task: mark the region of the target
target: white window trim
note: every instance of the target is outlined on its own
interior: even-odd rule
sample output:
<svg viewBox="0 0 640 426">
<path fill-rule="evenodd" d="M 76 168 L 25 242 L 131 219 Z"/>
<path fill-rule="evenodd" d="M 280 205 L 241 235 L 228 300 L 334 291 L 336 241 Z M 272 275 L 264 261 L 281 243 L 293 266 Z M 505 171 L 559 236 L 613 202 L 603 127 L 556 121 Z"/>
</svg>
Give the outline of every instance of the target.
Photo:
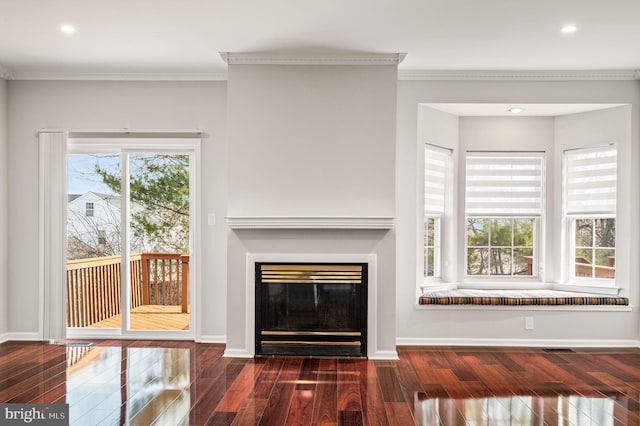
<svg viewBox="0 0 640 426">
<path fill-rule="evenodd" d="M 443 277 L 444 265 L 443 266 L 444 257 L 442 254 L 445 249 L 445 243 L 444 238 L 445 231 L 453 212 L 453 203 L 457 196 L 456 179 L 454 173 L 454 159 L 455 151 L 451 148 L 443 147 L 427 142 L 418 145 L 418 150 L 419 172 L 417 176 L 418 182 L 418 215 L 417 215 L 420 232 L 416 233 L 416 237 L 419 241 L 417 253 L 418 255 L 417 268 L 416 270 L 419 284 L 418 289 L 418 296 L 427 288 L 432 290 L 437 289 L 449 289 L 457 287 L 455 283 L 446 281 Z M 444 198 L 444 213 L 427 212 L 424 207 L 425 183 L 425 148 L 428 147 L 446 154 L 448 159 L 445 174 L 445 193 L 454 194 Z M 432 277 L 424 277 L 424 219 L 428 217 L 439 217 L 438 231 L 439 243 L 439 256 L 436 260 L 436 270 L 439 272 Z"/>
<path fill-rule="evenodd" d="M 606 217 L 611 217 L 616 219 L 616 241 L 617 239 L 617 224 L 618 218 L 616 213 L 607 212 L 579 213 L 567 213 L 567 161 L 566 156 L 567 152 L 584 151 L 595 150 L 613 146 L 617 148 L 617 144 L 606 144 L 606 145 L 591 147 L 579 147 L 565 150 L 562 155 L 562 243 L 563 251 L 561 264 L 562 272 L 562 282 L 554 284 L 553 289 L 577 292 L 611 295 L 618 295 L 622 290 L 617 283 L 617 276 L 613 279 L 592 278 L 584 277 L 575 277 L 575 231 L 573 227 L 573 220 L 581 218 Z"/>
<path fill-rule="evenodd" d="M 456 288 L 499 289 L 543 289 L 550 288 L 551 284 L 545 281 L 544 265 L 546 217 L 548 213 L 546 200 L 547 196 L 547 151 L 519 151 L 513 150 L 503 151 L 488 150 L 484 151 L 466 151 L 464 163 L 461 167 L 465 170 L 465 178 L 456 190 L 466 203 L 466 155 L 525 155 L 540 156 L 542 160 L 541 165 L 541 198 L 540 215 L 531 214 L 515 215 L 484 215 L 466 215 L 466 205 L 462 209 L 464 218 L 460 230 L 462 234 L 460 240 L 464 247 L 462 263 L 462 281 Z M 536 218 L 536 226 L 534 232 L 534 243 L 533 276 L 500 276 L 496 275 L 480 276 L 467 274 L 467 248 L 468 242 L 466 233 L 467 217 L 515 218 Z"/>
</svg>

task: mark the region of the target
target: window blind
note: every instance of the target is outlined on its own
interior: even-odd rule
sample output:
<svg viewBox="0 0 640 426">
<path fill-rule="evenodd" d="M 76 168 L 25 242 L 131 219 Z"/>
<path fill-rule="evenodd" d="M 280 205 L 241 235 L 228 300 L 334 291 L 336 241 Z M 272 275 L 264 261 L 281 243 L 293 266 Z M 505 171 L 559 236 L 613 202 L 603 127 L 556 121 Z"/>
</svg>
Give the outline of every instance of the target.
<svg viewBox="0 0 640 426">
<path fill-rule="evenodd" d="M 424 213 L 440 215 L 445 213 L 445 188 L 447 176 L 448 165 L 452 151 L 426 144 L 425 145 L 425 173 L 424 180 L 425 184 L 424 193 Z"/>
<path fill-rule="evenodd" d="M 543 211 L 544 179 L 544 153 L 521 153 L 511 152 L 509 153 L 468 153 L 466 159 L 466 188 L 465 192 L 466 212 L 468 216 L 483 216 L 500 215 L 515 216 L 542 215 Z"/>
<path fill-rule="evenodd" d="M 617 159 L 617 148 L 613 146 L 565 151 L 565 198 L 567 214 L 587 214 L 596 213 L 615 214 L 616 209 Z"/>
</svg>

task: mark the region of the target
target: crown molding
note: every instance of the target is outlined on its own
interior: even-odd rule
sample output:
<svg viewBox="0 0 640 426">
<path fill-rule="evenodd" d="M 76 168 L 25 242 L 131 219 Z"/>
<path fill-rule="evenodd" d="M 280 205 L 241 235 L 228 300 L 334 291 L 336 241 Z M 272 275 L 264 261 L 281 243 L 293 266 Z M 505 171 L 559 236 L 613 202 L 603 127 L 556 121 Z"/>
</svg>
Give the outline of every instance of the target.
<svg viewBox="0 0 640 426">
<path fill-rule="evenodd" d="M 640 70 L 546 71 L 468 71 L 446 70 L 439 71 L 429 70 L 398 70 L 398 80 L 411 81 L 465 81 L 574 81 L 578 80 L 601 81 L 640 81 Z M 198 73 L 83 73 L 71 72 L 23 71 L 13 72 L 0 64 L 0 78 L 7 80 L 43 80 L 76 81 L 227 81 L 228 74 L 227 70 Z M 230 64 L 281 64 L 304 65 L 388 65 L 400 63 L 406 54 L 376 54 L 364 56 L 353 56 L 329 55 L 321 57 L 316 55 L 292 56 L 276 55 L 239 54 L 223 52 L 219 54 Z"/>
<path fill-rule="evenodd" d="M 430 70 L 399 70 L 398 80 L 474 80 L 497 81 L 561 81 L 584 80 L 619 80 L 623 81 L 640 80 L 640 70 L 563 70 L 527 71 L 473 70 L 464 71 L 452 70 L 444 70 L 440 71 Z"/>
<path fill-rule="evenodd" d="M 228 65 L 397 65 L 401 63 L 405 57 L 407 53 L 392 53 L 388 54 L 370 53 L 327 53 L 323 54 L 305 53 L 269 53 L 249 52 L 245 53 L 227 52 L 220 52 L 221 57 Z"/>
<path fill-rule="evenodd" d="M 232 229 L 392 229 L 394 225 L 394 217 L 226 217 L 227 226 Z"/>
<path fill-rule="evenodd" d="M 0 66 L 0 79 L 8 80 L 12 79 L 12 74 L 9 69 L 1 65 Z"/>
<path fill-rule="evenodd" d="M 185 72 L 187 73 L 97 73 L 57 72 L 33 72 L 27 71 L 10 73 L 11 80 L 50 80 L 73 81 L 220 81 L 227 80 L 227 70 L 222 71 L 193 73 Z"/>
</svg>

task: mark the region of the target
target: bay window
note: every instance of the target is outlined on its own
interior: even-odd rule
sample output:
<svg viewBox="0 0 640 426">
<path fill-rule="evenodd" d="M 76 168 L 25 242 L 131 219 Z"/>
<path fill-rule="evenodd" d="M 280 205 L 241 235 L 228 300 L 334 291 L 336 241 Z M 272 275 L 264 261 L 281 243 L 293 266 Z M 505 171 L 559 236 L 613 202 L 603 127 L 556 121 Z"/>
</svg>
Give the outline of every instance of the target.
<svg viewBox="0 0 640 426">
<path fill-rule="evenodd" d="M 466 158 L 465 202 L 466 230 L 466 277 L 490 276 L 495 277 L 515 277 L 520 276 L 537 277 L 541 249 L 538 236 L 542 225 L 544 209 L 544 153 L 533 152 L 468 152 Z"/>
</svg>

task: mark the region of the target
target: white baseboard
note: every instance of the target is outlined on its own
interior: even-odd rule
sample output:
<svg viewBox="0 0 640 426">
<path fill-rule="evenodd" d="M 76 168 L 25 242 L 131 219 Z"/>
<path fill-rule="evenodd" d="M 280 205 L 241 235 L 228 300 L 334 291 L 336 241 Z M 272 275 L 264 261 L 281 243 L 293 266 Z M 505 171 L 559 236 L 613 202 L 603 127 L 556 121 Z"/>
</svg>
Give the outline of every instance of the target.
<svg viewBox="0 0 640 426">
<path fill-rule="evenodd" d="M 466 338 L 397 338 L 395 343 L 399 346 L 482 346 L 486 347 L 491 346 L 537 347 L 584 347 L 605 348 L 628 347 L 640 347 L 640 341 L 636 340 L 611 340 L 589 339 L 484 339 L 480 338 L 476 339 Z"/>
<path fill-rule="evenodd" d="M 368 354 L 367 358 L 370 360 L 396 360 L 400 359 L 396 351 L 376 351 L 372 354 Z"/>
<path fill-rule="evenodd" d="M 0 343 L 11 341 L 41 341 L 43 340 L 37 332 L 11 332 L 0 335 Z"/>
<path fill-rule="evenodd" d="M 224 354 L 223 352 L 223 357 L 228 358 L 254 358 L 255 354 L 244 349 L 225 349 Z"/>
<path fill-rule="evenodd" d="M 201 335 L 197 341 L 199 343 L 213 343 L 226 344 L 226 335 Z"/>
</svg>

